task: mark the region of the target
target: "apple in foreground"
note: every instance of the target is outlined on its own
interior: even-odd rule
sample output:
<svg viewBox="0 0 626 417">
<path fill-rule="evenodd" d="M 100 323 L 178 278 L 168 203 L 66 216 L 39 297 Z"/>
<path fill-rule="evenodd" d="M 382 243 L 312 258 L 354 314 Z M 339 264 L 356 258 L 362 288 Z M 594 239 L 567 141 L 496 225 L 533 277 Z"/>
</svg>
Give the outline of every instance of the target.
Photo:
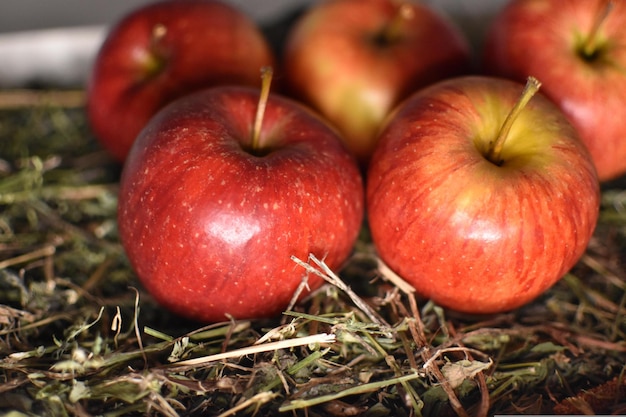
<svg viewBox="0 0 626 417">
<path fill-rule="evenodd" d="M 479 314 L 495 313 L 513 309 L 534 299 L 560 279 L 577 261 L 585 250 L 596 225 L 599 207 L 599 184 L 591 157 L 574 128 L 553 103 L 539 93 L 530 99 L 538 85 L 530 83 L 522 95 L 523 85 L 504 79 L 468 76 L 455 78 L 432 85 L 411 96 L 396 111 L 381 135 L 379 146 L 373 156 L 367 178 L 367 211 L 373 241 L 381 259 L 394 271 L 414 286 L 418 293 L 445 307 L 463 312 Z"/>
<path fill-rule="evenodd" d="M 288 306 L 303 277 L 302 269 L 291 259 L 292 255 L 305 260 L 312 252 L 335 271 L 350 255 L 363 219 L 364 194 L 361 176 L 357 163 L 328 124 L 308 109 L 284 97 L 268 95 L 261 126 L 253 121 L 259 100 L 258 89 L 223 85 L 191 94 L 168 105 L 153 118 L 137 138 L 125 163 L 121 179 L 118 214 L 120 237 L 129 259 L 141 282 L 160 304 L 178 315 L 204 322 L 216 322 L 234 318 L 259 318 L 276 316 Z M 308 283 L 312 290 L 321 284 L 321 279 L 310 275 Z"/>
<path fill-rule="evenodd" d="M 163 105 L 183 95 L 205 87 L 226 84 L 257 86 L 259 70 L 274 63 L 274 56 L 262 33 L 244 13 L 228 4 L 213 0 L 165 0 L 146 5 L 132 11 L 111 28 L 94 61 L 87 89 L 87 104 L 89 121 L 95 135 L 103 146 L 119 161 L 124 160 L 136 136 L 148 121 Z"/>
<path fill-rule="evenodd" d="M 484 53 L 484 68 L 486 73 L 521 80 L 532 74 L 543 82 L 542 91 L 558 105 L 578 130 L 581 138 L 589 149 L 595 163 L 600 181 L 607 181 L 626 173 L 626 47 L 626 2 L 601 0 L 513 0 L 496 16 L 487 36 Z"/>
<path fill-rule="evenodd" d="M 288 34 L 283 56 L 285 83 L 290 94 L 314 107 L 340 130 L 348 147 L 362 164 L 366 165 L 373 151 L 380 126 L 390 110 L 399 102 L 417 89 L 436 81 L 453 76 L 468 73 L 470 66 L 470 52 L 468 43 L 462 33 L 446 18 L 424 4 L 389 0 L 331 0 L 314 4 L 295 24 Z"/>
</svg>

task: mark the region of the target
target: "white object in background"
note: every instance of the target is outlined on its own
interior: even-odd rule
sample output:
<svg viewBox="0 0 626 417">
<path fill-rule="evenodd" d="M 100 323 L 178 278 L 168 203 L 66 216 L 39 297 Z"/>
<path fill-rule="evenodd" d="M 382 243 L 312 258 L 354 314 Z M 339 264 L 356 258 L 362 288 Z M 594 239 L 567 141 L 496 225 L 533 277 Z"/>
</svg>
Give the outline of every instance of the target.
<svg viewBox="0 0 626 417">
<path fill-rule="evenodd" d="M 124 2 L 100 0 L 24 0 L 3 4 L 0 16 L 0 88 L 11 88 L 22 87 L 34 83 L 51 87 L 79 87 L 85 84 L 94 58 L 105 36 L 109 25 L 134 8 L 152 0 L 128 0 Z M 465 33 L 478 54 L 486 30 L 494 15 L 508 0 L 422 0 L 427 4 L 443 12 L 454 20 Z M 241 9 L 261 24 L 271 24 L 281 17 L 318 0 L 225 0 Z M 41 21 L 68 26 L 55 29 L 34 29 L 44 23 Z M 102 22 L 94 26 L 71 26 L 82 20 Z M 24 27 L 30 30 L 2 33 L 7 27 L 14 30 L 18 27 Z M 30 12 L 36 8 L 40 11 L 35 14 Z"/>
<path fill-rule="evenodd" d="M 82 87 L 88 77 L 91 64 L 110 26 L 132 10 L 156 0 L 43 0 L 21 0 L 3 3 L 0 8 L 0 88 L 17 88 L 27 86 L 34 83 L 50 87 Z M 261 24 L 270 23 L 291 10 L 296 9 L 315 0 L 225 0 L 247 13 L 253 19 Z"/>
<path fill-rule="evenodd" d="M 0 88 L 22 86 L 34 83 L 41 85 L 50 85 L 74 87 L 84 85 L 86 76 L 93 60 L 106 34 L 106 28 L 102 26 L 90 26 L 85 27 L 50 29 L 0 34 Z"/>
</svg>

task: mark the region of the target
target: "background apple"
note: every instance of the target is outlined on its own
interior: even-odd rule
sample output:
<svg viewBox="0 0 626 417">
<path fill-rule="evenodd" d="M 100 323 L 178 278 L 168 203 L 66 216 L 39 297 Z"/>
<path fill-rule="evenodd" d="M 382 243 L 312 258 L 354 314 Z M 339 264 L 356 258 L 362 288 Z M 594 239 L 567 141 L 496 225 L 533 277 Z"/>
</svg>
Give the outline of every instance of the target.
<svg viewBox="0 0 626 417">
<path fill-rule="evenodd" d="M 486 39 L 484 55 L 484 68 L 487 73 L 522 80 L 530 74 L 538 78 L 543 82 L 543 92 L 559 105 L 580 133 L 582 139 L 589 149 L 597 168 L 599 179 L 604 181 L 618 177 L 626 171 L 626 107 L 626 2 L 601 0 L 514 0 L 509 2 L 495 19 Z"/>
<path fill-rule="evenodd" d="M 165 104 L 176 98 L 200 88 L 223 84 L 258 85 L 260 68 L 274 64 L 274 56 L 263 35 L 251 20 L 233 6 L 214 0 L 166 0 L 143 6 L 130 13 L 111 29 L 95 60 L 88 87 L 88 115 L 94 133 L 105 148 L 120 161 L 124 160 L 136 136 L 153 114 Z"/>
<path fill-rule="evenodd" d="M 505 138 L 501 151 L 492 157 L 491 150 L 509 112 L 520 97 L 523 85 L 507 80 L 483 77 L 459 77 L 430 86 L 413 95 L 399 107 L 382 134 L 379 145 L 371 161 L 367 179 L 367 210 L 373 241 L 381 258 L 393 270 L 413 285 L 418 292 L 443 306 L 470 313 L 493 313 L 512 309 L 530 301 L 552 285 L 571 268 L 583 253 L 594 230 L 599 210 L 599 185 L 590 155 L 572 126 L 553 103 L 538 94 L 520 110 Z"/>
<path fill-rule="evenodd" d="M 324 259 L 330 268 L 339 268 L 351 252 L 363 219 L 363 186 L 358 166 L 332 129 L 316 115 L 295 102 L 270 94 L 256 144 L 252 145 L 253 121 L 260 95 L 257 89 L 231 86 L 214 88 L 189 95 L 170 104 L 155 116 L 138 137 L 128 157 L 122 173 L 118 216 L 121 239 L 131 263 L 144 285 L 161 304 L 181 316 L 209 322 L 226 320 L 228 315 L 238 318 L 270 317 L 285 309 L 302 279 L 302 270 L 289 258 L 293 255 L 306 260 L 310 252 Z M 318 277 L 309 276 L 309 285 L 312 289 L 322 284 Z"/>
<path fill-rule="evenodd" d="M 290 94 L 310 104 L 339 128 L 349 148 L 363 164 L 369 159 L 381 124 L 393 106 L 416 89 L 438 80 L 467 72 L 469 68 L 469 46 L 461 32 L 449 21 L 423 4 L 390 0 L 332 0 L 316 3 L 295 23 L 287 38 L 283 56 L 284 75 Z"/>
</svg>

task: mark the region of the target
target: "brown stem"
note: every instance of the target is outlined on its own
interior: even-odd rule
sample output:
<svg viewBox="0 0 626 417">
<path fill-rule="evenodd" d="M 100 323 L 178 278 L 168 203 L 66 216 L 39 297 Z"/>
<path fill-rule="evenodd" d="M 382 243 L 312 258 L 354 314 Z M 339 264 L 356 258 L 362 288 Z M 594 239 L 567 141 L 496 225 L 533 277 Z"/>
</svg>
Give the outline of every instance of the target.
<svg viewBox="0 0 626 417">
<path fill-rule="evenodd" d="M 156 24 L 152 29 L 151 37 L 150 42 L 151 40 L 151 46 L 155 46 L 164 38 L 167 33 L 167 28 L 165 25 L 161 24 Z"/>
<path fill-rule="evenodd" d="M 156 24 L 152 29 L 148 51 L 148 53 L 145 57 L 144 65 L 146 78 L 149 78 L 159 74 L 163 68 L 167 59 L 167 54 L 163 45 L 163 40 L 167 34 L 167 27 L 162 24 Z"/>
<path fill-rule="evenodd" d="M 594 20 L 592 28 L 583 45 L 582 52 L 586 57 L 592 57 L 597 49 L 597 39 L 600 29 L 610 13 L 613 8 L 613 0 L 608 0 L 605 5 L 605 7 L 601 10 L 599 12 Z"/>
<path fill-rule="evenodd" d="M 491 143 L 488 152 L 486 156 L 488 160 L 497 165 L 501 165 L 502 162 L 501 157 L 502 150 L 506 141 L 509 136 L 510 131 L 513 124 L 519 115 L 531 99 L 540 88 L 541 84 L 536 78 L 530 76 L 518 100 L 507 116 L 501 127 L 496 140 Z"/>
<path fill-rule="evenodd" d="M 261 70 L 261 77 L 262 81 L 260 95 L 254 122 L 251 140 L 251 149 L 254 151 L 259 149 L 259 140 L 265 111 L 270 91 L 271 82 L 273 75 L 273 69 L 270 67 L 263 67 Z"/>
</svg>

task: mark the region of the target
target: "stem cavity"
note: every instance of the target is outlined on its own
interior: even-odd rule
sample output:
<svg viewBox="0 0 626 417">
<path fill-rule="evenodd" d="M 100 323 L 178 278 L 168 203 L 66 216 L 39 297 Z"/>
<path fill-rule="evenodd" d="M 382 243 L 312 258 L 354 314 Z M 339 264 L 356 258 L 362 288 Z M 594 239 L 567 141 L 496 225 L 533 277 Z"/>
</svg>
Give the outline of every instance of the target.
<svg viewBox="0 0 626 417">
<path fill-rule="evenodd" d="M 607 0 L 605 6 L 599 11 L 594 20 L 593 25 L 589 34 L 582 45 L 581 52 L 584 58 L 590 60 L 594 58 L 597 54 L 599 46 L 598 43 L 598 35 L 602 26 L 613 8 L 613 0 Z"/>
</svg>

